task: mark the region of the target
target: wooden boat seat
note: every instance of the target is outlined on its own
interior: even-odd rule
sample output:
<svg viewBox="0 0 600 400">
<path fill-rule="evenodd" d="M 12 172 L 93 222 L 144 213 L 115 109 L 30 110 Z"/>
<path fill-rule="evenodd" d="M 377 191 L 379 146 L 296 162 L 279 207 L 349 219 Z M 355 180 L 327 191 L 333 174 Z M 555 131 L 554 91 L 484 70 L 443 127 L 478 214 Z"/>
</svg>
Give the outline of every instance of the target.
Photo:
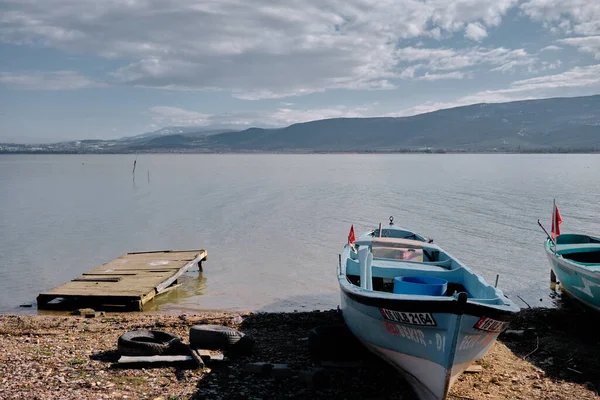
<svg viewBox="0 0 600 400">
<path fill-rule="evenodd" d="M 378 262 L 372 266 L 372 277 L 389 278 L 393 278 L 399 275 L 399 270 L 405 269 L 406 270 L 412 270 L 417 269 L 425 271 L 440 272 L 447 272 L 450 270 L 446 267 L 440 266 L 433 263 L 428 263 L 404 261 L 394 261 L 386 262 L 378 259 Z M 358 262 L 352 262 L 347 264 L 346 275 L 360 275 L 360 267 Z"/>
<path fill-rule="evenodd" d="M 572 253 L 583 252 L 600 251 L 600 243 L 578 243 L 576 244 L 557 244 L 557 250 L 558 254 L 568 254 Z"/>
<path fill-rule="evenodd" d="M 372 239 L 371 243 L 374 248 L 379 246 L 386 247 L 392 247 L 413 248 L 417 249 L 429 247 L 427 243 L 422 241 L 409 239 L 383 237 L 380 237 Z"/>
</svg>

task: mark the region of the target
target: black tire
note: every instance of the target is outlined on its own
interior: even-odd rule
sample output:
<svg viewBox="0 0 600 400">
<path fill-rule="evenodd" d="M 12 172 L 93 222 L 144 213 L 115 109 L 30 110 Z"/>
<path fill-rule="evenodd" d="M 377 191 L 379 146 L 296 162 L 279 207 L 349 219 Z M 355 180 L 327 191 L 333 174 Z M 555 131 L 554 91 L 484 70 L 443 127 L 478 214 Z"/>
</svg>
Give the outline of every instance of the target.
<svg viewBox="0 0 600 400">
<path fill-rule="evenodd" d="M 119 337 L 118 342 L 118 350 L 121 355 L 136 356 L 146 356 L 167 354 L 181 344 L 180 338 L 166 332 L 146 330 L 137 330 L 128 332 Z"/>
<path fill-rule="evenodd" d="M 230 346 L 229 350 L 229 354 L 236 356 L 240 356 L 247 355 L 251 354 L 255 343 L 255 340 L 250 336 L 244 335 L 234 344 Z"/>
<path fill-rule="evenodd" d="M 225 350 L 237 343 L 244 335 L 243 333 L 227 326 L 204 324 L 202 325 L 196 325 L 191 327 L 189 340 L 191 348 L 192 347 L 211 350 Z"/>
<path fill-rule="evenodd" d="M 345 361 L 357 359 L 366 350 L 362 344 L 345 325 L 324 325 L 314 328 L 309 332 L 308 341 L 309 352 L 311 353 L 312 357 L 318 360 L 337 361 Z"/>
</svg>

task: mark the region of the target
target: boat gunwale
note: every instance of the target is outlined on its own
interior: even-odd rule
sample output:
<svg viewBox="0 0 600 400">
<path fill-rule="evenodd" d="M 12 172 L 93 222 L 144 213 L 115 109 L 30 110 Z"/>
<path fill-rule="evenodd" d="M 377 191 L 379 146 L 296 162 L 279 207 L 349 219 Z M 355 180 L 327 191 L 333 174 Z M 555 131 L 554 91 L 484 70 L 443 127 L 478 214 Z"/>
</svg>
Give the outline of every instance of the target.
<svg viewBox="0 0 600 400">
<path fill-rule="evenodd" d="M 433 296 L 427 296 L 427 299 L 422 298 L 418 299 L 410 295 L 394 295 L 398 297 L 383 297 L 377 294 L 386 292 L 375 292 L 367 291 L 354 285 L 346 280 L 346 283 L 341 278 L 346 276 L 342 274 L 339 277 L 340 287 L 344 295 L 361 304 L 368 306 L 402 312 L 418 312 L 439 313 L 456 314 L 454 315 L 466 314 L 479 317 L 485 316 L 502 321 L 511 321 L 521 309 L 515 304 L 508 303 L 498 304 L 490 304 L 478 303 L 467 300 L 465 304 L 459 306 L 458 299 L 453 297 L 447 296 L 437 298 Z"/>
<path fill-rule="evenodd" d="M 564 257 L 560 254 L 556 254 L 553 249 L 554 249 L 554 245 L 552 241 L 548 238 L 545 239 L 544 248 L 547 255 L 550 259 L 560 263 L 566 267 L 580 273 L 595 277 L 600 274 L 600 268 L 595 268 L 597 264 L 600 267 L 600 263 L 595 263 L 591 266 L 585 265 Z M 553 264 L 551 269 L 554 269 Z"/>
<path fill-rule="evenodd" d="M 425 312 L 460 313 L 455 310 L 457 301 L 456 297 L 446 296 L 441 297 L 433 296 L 421 296 L 416 299 L 415 295 L 403 294 L 398 294 L 368 290 L 353 284 L 348 279 L 346 274 L 342 272 L 341 262 L 350 258 L 347 254 L 341 261 L 337 268 L 339 285 L 344 293 L 359 303 L 369 306 L 382 307 L 397 311 Z M 474 275 L 482 285 L 492 287 L 496 295 L 493 299 L 500 299 L 500 304 L 477 302 L 477 298 L 468 298 L 464 308 L 464 313 L 477 316 L 486 316 L 497 315 L 499 320 L 511 320 L 521 309 L 503 294 L 502 290 L 492 286 L 480 275 L 474 272 L 438 245 L 433 245 L 439 250 L 443 252 L 458 264 L 460 268 Z M 349 245 L 344 245 L 344 251 L 350 252 Z"/>
</svg>

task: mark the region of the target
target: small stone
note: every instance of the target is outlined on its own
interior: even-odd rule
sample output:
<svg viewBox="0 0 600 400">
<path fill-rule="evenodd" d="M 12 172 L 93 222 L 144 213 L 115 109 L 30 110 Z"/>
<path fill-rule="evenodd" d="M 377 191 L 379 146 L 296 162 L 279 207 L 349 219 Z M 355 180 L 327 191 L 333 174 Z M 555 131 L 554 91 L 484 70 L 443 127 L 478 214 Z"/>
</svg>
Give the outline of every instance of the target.
<svg viewBox="0 0 600 400">
<path fill-rule="evenodd" d="M 473 364 L 474 365 L 470 365 L 465 371 L 467 373 L 478 373 L 482 372 L 483 368 L 481 365 Z"/>
<path fill-rule="evenodd" d="M 329 372 L 322 368 L 315 369 L 306 371 L 300 371 L 298 376 L 300 380 L 306 383 L 321 387 L 327 385 L 330 380 Z"/>
<path fill-rule="evenodd" d="M 82 308 L 73 312 L 73 315 L 78 315 L 95 314 L 95 310 L 90 308 Z"/>
<path fill-rule="evenodd" d="M 255 374 L 263 374 L 267 373 L 273 368 L 273 364 L 268 363 L 264 362 L 257 362 L 248 364 L 244 367 L 244 373 Z"/>
<path fill-rule="evenodd" d="M 271 376 L 274 378 L 278 379 L 290 377 L 294 375 L 294 371 L 286 364 L 273 364 L 271 370 Z"/>
<path fill-rule="evenodd" d="M 524 336 L 525 332 L 524 330 L 506 330 L 504 333 L 504 335 L 509 336 L 513 336 L 520 337 Z"/>
</svg>

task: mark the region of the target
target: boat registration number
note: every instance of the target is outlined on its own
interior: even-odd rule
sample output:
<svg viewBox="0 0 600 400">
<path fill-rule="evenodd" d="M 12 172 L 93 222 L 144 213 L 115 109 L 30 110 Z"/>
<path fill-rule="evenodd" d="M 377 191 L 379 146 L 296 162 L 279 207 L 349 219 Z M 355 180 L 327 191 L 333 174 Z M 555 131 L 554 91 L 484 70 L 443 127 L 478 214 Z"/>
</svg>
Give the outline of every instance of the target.
<svg viewBox="0 0 600 400">
<path fill-rule="evenodd" d="M 428 326 L 437 326 L 436 321 L 430 313 L 426 313 L 404 312 L 391 310 L 380 308 L 380 312 L 385 319 L 401 323 L 413 325 Z"/>
<path fill-rule="evenodd" d="M 479 319 L 479 320 L 474 326 L 475 329 L 487 331 L 492 332 L 502 332 L 508 327 L 509 323 L 505 321 L 500 321 L 484 316 Z"/>
</svg>

